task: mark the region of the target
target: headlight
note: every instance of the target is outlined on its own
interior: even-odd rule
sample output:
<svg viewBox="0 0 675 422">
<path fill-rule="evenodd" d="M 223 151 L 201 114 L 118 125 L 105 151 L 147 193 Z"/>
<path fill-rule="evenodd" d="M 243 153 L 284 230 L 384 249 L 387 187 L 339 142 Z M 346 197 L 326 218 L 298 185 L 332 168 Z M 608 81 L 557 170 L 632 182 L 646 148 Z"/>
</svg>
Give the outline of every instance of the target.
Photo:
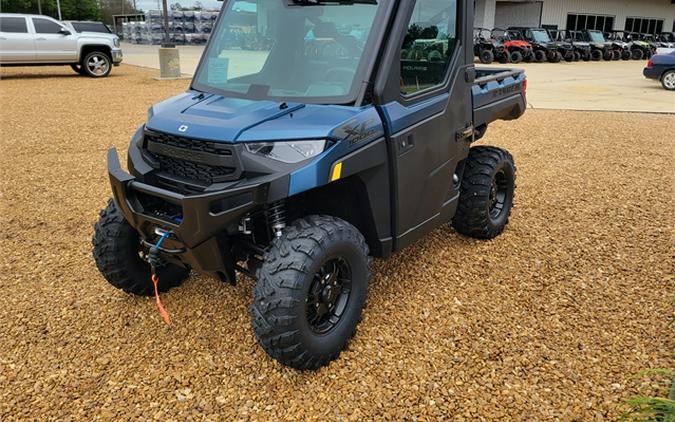
<svg viewBox="0 0 675 422">
<path fill-rule="evenodd" d="M 114 46 L 119 48 L 120 46 L 120 42 L 119 38 L 115 37 L 114 39 L 113 37 L 113 42 Z"/>
<path fill-rule="evenodd" d="M 256 143 L 248 143 L 244 145 L 249 152 L 272 159 L 286 163 L 297 163 L 321 154 L 325 149 L 327 144 L 327 140 L 307 140 L 303 141 L 268 142 Z"/>
</svg>

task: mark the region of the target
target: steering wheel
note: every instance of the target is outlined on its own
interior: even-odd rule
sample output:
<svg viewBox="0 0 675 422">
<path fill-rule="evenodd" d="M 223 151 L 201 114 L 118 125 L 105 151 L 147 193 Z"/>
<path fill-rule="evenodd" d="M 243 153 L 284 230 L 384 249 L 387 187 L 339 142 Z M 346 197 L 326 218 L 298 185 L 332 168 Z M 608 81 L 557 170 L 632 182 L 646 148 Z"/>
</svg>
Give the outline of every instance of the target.
<svg viewBox="0 0 675 422">
<path fill-rule="evenodd" d="M 351 82 L 353 79 L 356 73 L 354 69 L 346 67 L 338 67 L 330 69 L 326 72 L 325 77 L 325 81 L 330 82 Z"/>
</svg>

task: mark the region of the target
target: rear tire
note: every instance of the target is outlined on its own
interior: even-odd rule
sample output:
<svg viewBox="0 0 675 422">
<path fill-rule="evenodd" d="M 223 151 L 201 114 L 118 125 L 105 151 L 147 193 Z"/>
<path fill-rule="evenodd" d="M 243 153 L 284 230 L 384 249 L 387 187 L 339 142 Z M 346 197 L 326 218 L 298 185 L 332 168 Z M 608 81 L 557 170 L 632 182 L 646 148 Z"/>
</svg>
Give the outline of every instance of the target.
<svg viewBox="0 0 675 422">
<path fill-rule="evenodd" d="M 475 147 L 470 149 L 461 184 L 458 208 L 452 222 L 453 227 L 460 233 L 467 236 L 480 239 L 490 239 L 494 238 L 503 232 L 507 224 L 513 203 L 516 175 L 516 168 L 511 154 L 502 149 L 494 147 Z"/>
<path fill-rule="evenodd" d="M 617 61 L 620 60 L 622 52 L 614 49 L 612 59 L 613 61 Z"/>
<path fill-rule="evenodd" d="M 594 61 L 601 61 L 603 58 L 603 52 L 600 50 L 593 50 L 591 53 L 591 60 Z"/>
<path fill-rule="evenodd" d="M 613 58 L 614 52 L 611 50 L 607 50 L 609 51 L 604 52 L 603 57 L 605 61 L 611 61 Z"/>
<path fill-rule="evenodd" d="M 311 216 L 296 221 L 284 230 L 282 236 L 274 240 L 265 255 L 263 264 L 257 272 L 257 282 L 251 307 L 252 323 L 257 340 L 269 355 L 283 364 L 298 369 L 316 369 L 337 358 L 355 334 L 367 296 L 368 283 L 371 277 L 369 251 L 364 238 L 356 228 L 347 222 L 330 216 Z"/>
<path fill-rule="evenodd" d="M 494 62 L 495 56 L 493 52 L 489 50 L 485 49 L 480 52 L 479 57 L 480 62 L 484 64 L 490 64 Z"/>
<path fill-rule="evenodd" d="M 134 228 L 128 224 L 112 199 L 110 199 L 105 209 L 101 211 L 99 220 L 96 224 L 93 239 L 93 254 L 97 267 L 106 280 L 115 287 L 131 294 L 142 296 L 150 296 L 154 294 L 154 289 L 151 279 L 151 269 L 149 264 L 139 256 L 142 251 L 138 234 Z M 158 288 L 159 292 L 165 292 L 180 285 L 189 275 L 190 270 L 169 264 L 157 269 L 157 274 L 159 278 Z"/>
<path fill-rule="evenodd" d="M 534 53 L 534 60 L 538 63 L 544 63 L 547 59 L 546 54 L 544 51 L 540 50 L 536 50 Z"/>
<path fill-rule="evenodd" d="M 661 81 L 663 88 L 669 91 L 675 91 L 675 70 L 669 70 L 662 75 Z"/>
<path fill-rule="evenodd" d="M 85 75 L 95 78 L 108 77 L 112 69 L 112 60 L 105 52 L 99 51 L 92 51 L 86 55 L 81 64 L 83 70 Z"/>
<path fill-rule="evenodd" d="M 554 52 L 556 53 L 552 54 L 550 59 L 548 60 L 552 63 L 557 63 L 561 62 L 563 58 L 561 53 L 559 52 Z"/>
<path fill-rule="evenodd" d="M 621 54 L 621 59 L 625 61 L 626 61 L 630 60 L 632 56 L 631 51 L 627 50 L 624 50 Z"/>
<path fill-rule="evenodd" d="M 644 56 L 643 51 L 639 49 L 635 49 L 632 51 L 631 58 L 634 60 L 642 60 Z"/>
<path fill-rule="evenodd" d="M 511 63 L 519 63 L 523 61 L 523 56 L 521 52 L 519 51 L 514 51 L 510 53 L 510 59 Z"/>
</svg>

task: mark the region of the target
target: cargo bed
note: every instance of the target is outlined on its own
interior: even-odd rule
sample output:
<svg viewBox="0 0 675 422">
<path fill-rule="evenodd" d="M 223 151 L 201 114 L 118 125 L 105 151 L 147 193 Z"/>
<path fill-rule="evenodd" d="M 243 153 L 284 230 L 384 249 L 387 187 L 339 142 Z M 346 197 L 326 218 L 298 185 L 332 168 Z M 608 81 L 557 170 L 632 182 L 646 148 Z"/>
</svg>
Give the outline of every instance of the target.
<svg viewBox="0 0 675 422">
<path fill-rule="evenodd" d="M 511 120 L 520 117 L 526 109 L 526 77 L 523 69 L 510 69 L 498 68 L 476 67 L 476 76 L 472 90 L 474 125 L 477 140 L 482 137 L 489 123 L 498 120 Z"/>
</svg>

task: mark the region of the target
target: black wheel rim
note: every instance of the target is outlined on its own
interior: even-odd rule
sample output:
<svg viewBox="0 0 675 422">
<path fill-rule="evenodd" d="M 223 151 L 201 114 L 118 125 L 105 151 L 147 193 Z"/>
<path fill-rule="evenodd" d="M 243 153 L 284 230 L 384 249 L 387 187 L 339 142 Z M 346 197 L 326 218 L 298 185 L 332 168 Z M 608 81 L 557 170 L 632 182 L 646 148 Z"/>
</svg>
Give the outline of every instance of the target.
<svg viewBox="0 0 675 422">
<path fill-rule="evenodd" d="M 490 217 L 493 219 L 498 219 L 504 211 L 508 193 L 508 179 L 503 169 L 501 170 L 493 177 L 490 193 Z"/>
<path fill-rule="evenodd" d="M 314 276 L 306 300 L 306 319 L 313 332 L 317 334 L 326 334 L 335 328 L 345 313 L 349 300 L 352 288 L 352 279 L 351 270 L 347 262 L 341 258 L 334 258 L 326 261 Z"/>
</svg>

